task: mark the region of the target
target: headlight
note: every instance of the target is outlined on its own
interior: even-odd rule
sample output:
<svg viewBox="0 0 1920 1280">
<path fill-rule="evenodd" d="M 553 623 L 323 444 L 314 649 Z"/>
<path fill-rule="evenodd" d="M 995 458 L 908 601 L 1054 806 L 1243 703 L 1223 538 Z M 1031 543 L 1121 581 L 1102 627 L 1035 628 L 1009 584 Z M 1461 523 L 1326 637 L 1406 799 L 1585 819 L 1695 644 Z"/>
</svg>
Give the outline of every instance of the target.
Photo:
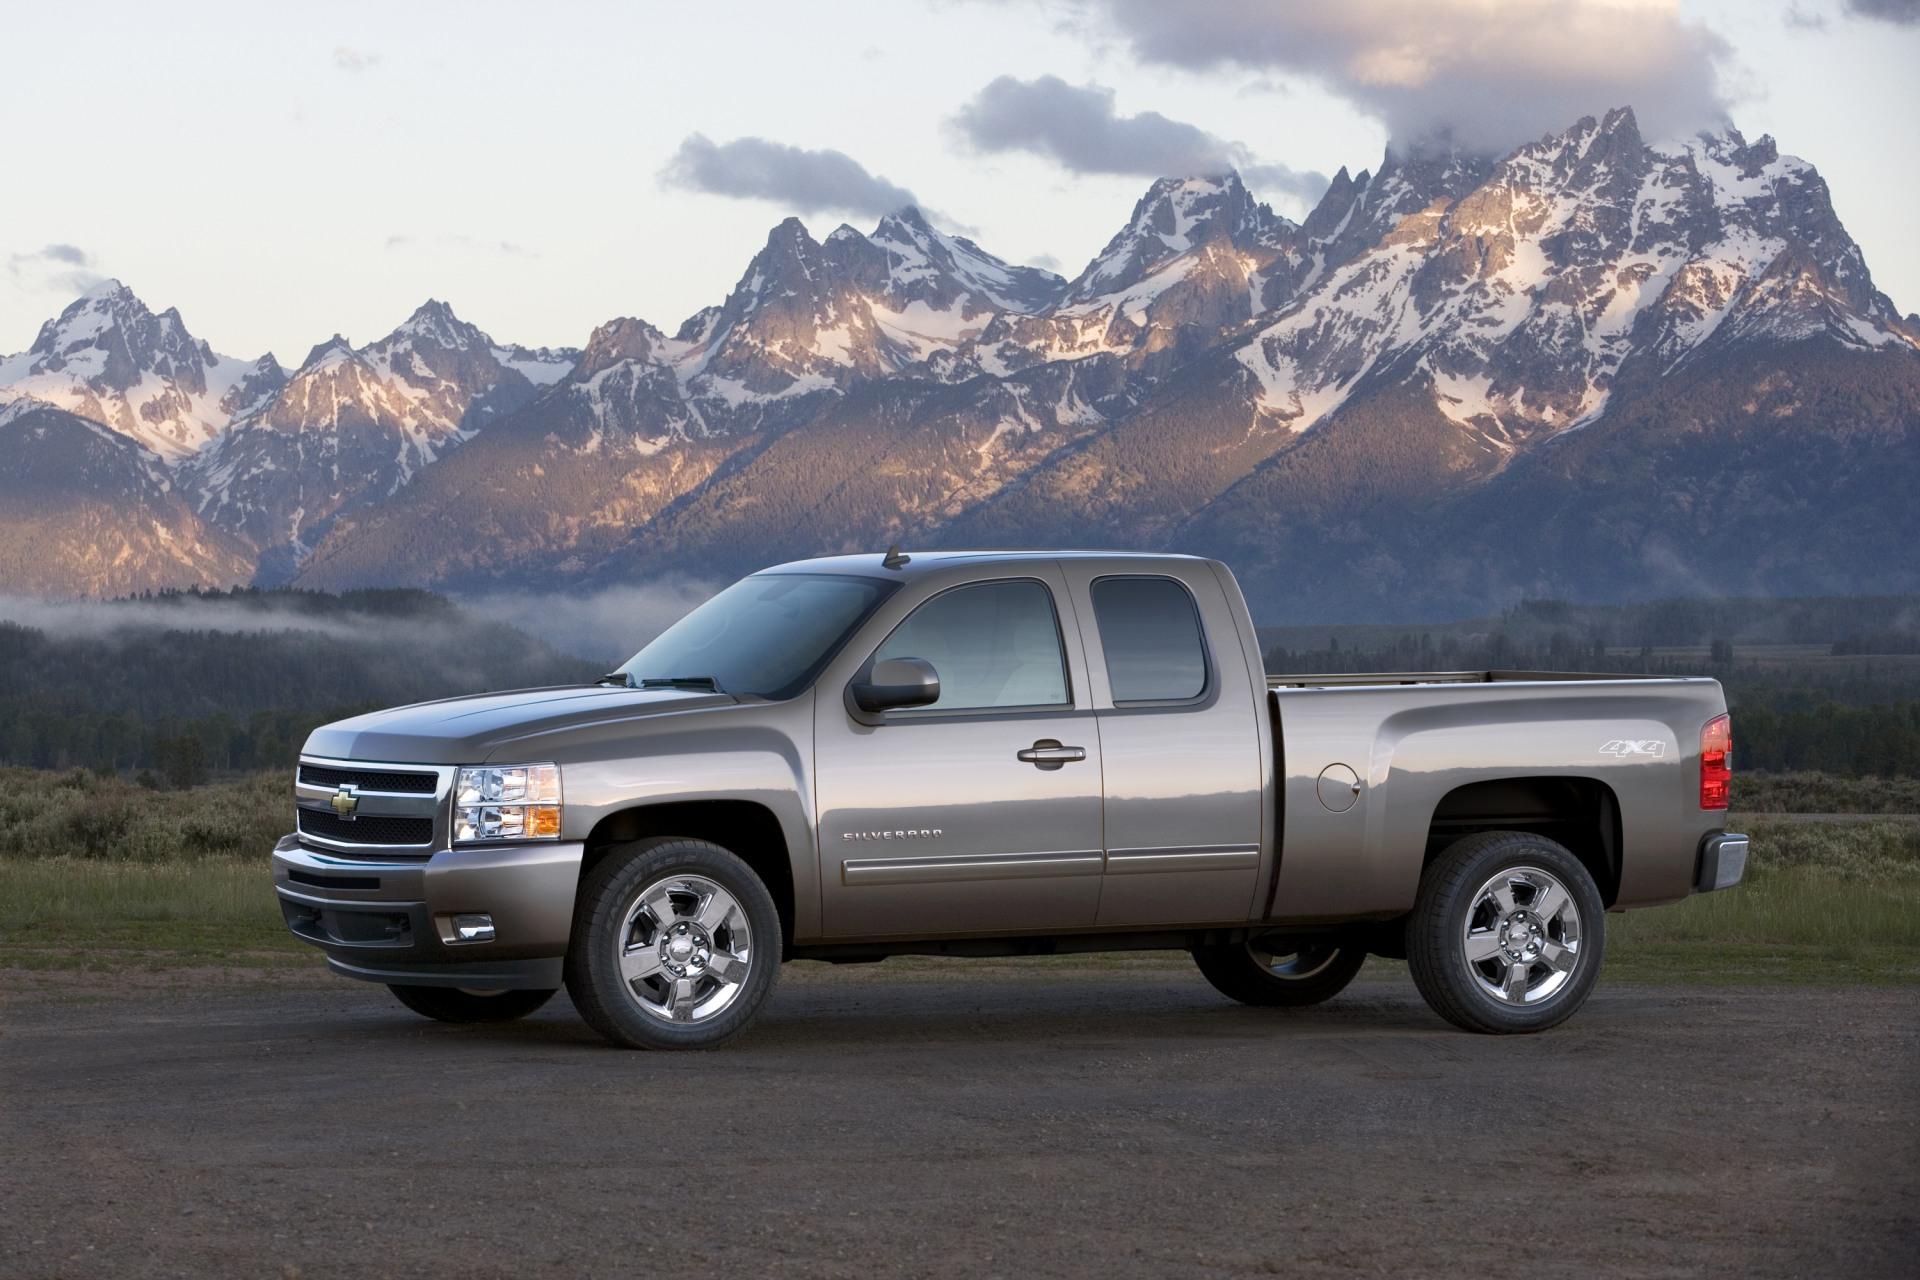
<svg viewBox="0 0 1920 1280">
<path fill-rule="evenodd" d="M 562 797 L 560 771 L 555 763 L 463 768 L 458 770 L 454 792 L 454 842 L 461 843 L 499 840 L 559 839 Z"/>
</svg>

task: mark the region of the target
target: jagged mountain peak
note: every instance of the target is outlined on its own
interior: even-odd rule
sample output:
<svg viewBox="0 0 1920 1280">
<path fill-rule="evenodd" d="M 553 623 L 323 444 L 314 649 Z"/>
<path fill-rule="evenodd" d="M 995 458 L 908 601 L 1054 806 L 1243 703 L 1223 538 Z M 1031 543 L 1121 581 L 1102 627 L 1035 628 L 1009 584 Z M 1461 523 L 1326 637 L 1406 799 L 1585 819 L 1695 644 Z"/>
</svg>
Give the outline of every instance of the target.
<svg viewBox="0 0 1920 1280">
<path fill-rule="evenodd" d="M 616 365 L 629 361 L 652 362 L 665 340 L 662 332 L 643 320 L 630 317 L 620 317 L 596 327 L 571 374 L 573 381 L 585 381 Z"/>
<path fill-rule="evenodd" d="M 427 340 L 449 349 L 462 349 L 491 345 L 491 340 L 475 326 L 459 318 L 448 303 L 430 298 L 419 306 L 411 315 L 378 345 L 392 344 L 403 341 Z"/>
<path fill-rule="evenodd" d="M 952 303 L 956 291 L 970 295 L 976 310 L 994 309 L 1026 314 L 1037 312 L 1058 299 L 1066 283 L 1059 275 L 1034 267 L 1011 264 L 993 255 L 968 238 L 941 232 L 913 205 L 883 216 L 866 240 L 888 253 L 888 295 L 893 302 L 909 304 L 918 298 L 933 304 Z"/>
<path fill-rule="evenodd" d="M 313 346 L 297 370 L 296 374 L 308 374 L 353 361 L 357 358 L 357 353 L 349 340 L 337 332 L 329 338 Z"/>
<path fill-rule="evenodd" d="M 0 360 L 0 387 L 34 396 L 59 408 L 103 424 L 150 449 L 173 465 L 203 448 L 225 430 L 232 417 L 223 407 L 236 383 L 248 376 L 252 363 L 219 355 L 189 331 L 177 308 L 155 313 L 128 286 L 113 278 L 95 284 L 42 325 L 29 350 Z"/>
<path fill-rule="evenodd" d="M 111 351 L 116 343 L 130 355 L 144 347 L 178 350 L 202 346 L 187 331 L 176 308 L 156 314 L 129 288 L 116 279 L 107 279 L 84 291 L 55 318 L 44 323 L 30 351 L 41 356 L 60 360 L 92 347 Z"/>
<path fill-rule="evenodd" d="M 1128 288 L 1180 256 L 1210 242 L 1221 241 L 1241 249 L 1281 241 L 1298 228 L 1253 197 L 1235 170 L 1217 175 L 1157 178 L 1136 204 L 1128 222 L 1066 289 L 1069 302 L 1083 302 Z"/>
</svg>

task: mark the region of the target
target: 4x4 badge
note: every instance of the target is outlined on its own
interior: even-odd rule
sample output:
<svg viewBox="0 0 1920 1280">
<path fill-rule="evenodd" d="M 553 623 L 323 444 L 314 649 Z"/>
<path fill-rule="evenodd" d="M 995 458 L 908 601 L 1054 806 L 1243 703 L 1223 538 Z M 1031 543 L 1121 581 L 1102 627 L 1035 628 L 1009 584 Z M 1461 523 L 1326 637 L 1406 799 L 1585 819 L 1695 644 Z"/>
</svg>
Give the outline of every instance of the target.
<svg viewBox="0 0 1920 1280">
<path fill-rule="evenodd" d="M 1664 740 L 1635 740 L 1614 739 L 1602 744 L 1598 753 L 1622 758 L 1633 757 L 1661 758 L 1664 754 L 1665 744 Z"/>
</svg>

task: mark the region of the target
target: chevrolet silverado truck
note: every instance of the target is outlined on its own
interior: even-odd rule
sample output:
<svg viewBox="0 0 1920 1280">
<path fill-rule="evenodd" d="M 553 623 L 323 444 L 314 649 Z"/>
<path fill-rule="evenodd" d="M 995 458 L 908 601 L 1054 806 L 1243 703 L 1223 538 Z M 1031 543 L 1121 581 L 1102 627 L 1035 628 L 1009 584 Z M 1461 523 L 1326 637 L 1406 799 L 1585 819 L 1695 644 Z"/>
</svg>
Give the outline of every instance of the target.
<svg viewBox="0 0 1920 1280">
<path fill-rule="evenodd" d="M 1673 902 L 1741 880 L 1748 839 L 1726 832 L 1731 726 L 1715 680 L 1499 672 L 1267 675 L 1244 597 L 1224 564 L 1190 556 L 1019 552 L 897 553 L 787 563 L 744 578 L 688 614 L 598 684 L 452 698 L 349 718 L 313 731 L 296 768 L 296 829 L 275 847 L 273 876 L 286 923 L 341 975 L 388 985 L 408 1009 L 449 1022 L 508 1020 L 536 1009 L 564 984 L 583 1018 L 619 1046 L 713 1047 L 742 1033 L 765 1004 L 784 960 L 864 962 L 901 954 L 1023 956 L 1133 948 L 1186 949 L 1215 989 L 1251 1006 L 1304 1006 L 1334 997 L 1372 954 L 1405 959 L 1420 993 L 1442 1018 L 1477 1033 L 1533 1032 L 1559 1024 L 1584 1003 L 1601 970 L 1607 912 Z"/>
</svg>

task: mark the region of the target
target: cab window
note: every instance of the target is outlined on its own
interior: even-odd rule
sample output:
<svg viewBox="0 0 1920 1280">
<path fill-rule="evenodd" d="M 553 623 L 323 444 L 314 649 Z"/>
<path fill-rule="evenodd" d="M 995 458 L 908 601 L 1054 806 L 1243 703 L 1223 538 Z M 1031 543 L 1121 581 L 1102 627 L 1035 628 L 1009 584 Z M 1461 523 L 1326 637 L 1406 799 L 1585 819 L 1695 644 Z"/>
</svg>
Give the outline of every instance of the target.
<svg viewBox="0 0 1920 1280">
<path fill-rule="evenodd" d="M 1019 579 L 972 584 L 945 592 L 920 605 L 876 650 L 872 661 L 912 657 L 931 662 L 940 679 L 940 698 L 912 714 L 1066 705 L 1070 700 L 1060 632 L 1050 591 L 1037 580 Z"/>
</svg>

